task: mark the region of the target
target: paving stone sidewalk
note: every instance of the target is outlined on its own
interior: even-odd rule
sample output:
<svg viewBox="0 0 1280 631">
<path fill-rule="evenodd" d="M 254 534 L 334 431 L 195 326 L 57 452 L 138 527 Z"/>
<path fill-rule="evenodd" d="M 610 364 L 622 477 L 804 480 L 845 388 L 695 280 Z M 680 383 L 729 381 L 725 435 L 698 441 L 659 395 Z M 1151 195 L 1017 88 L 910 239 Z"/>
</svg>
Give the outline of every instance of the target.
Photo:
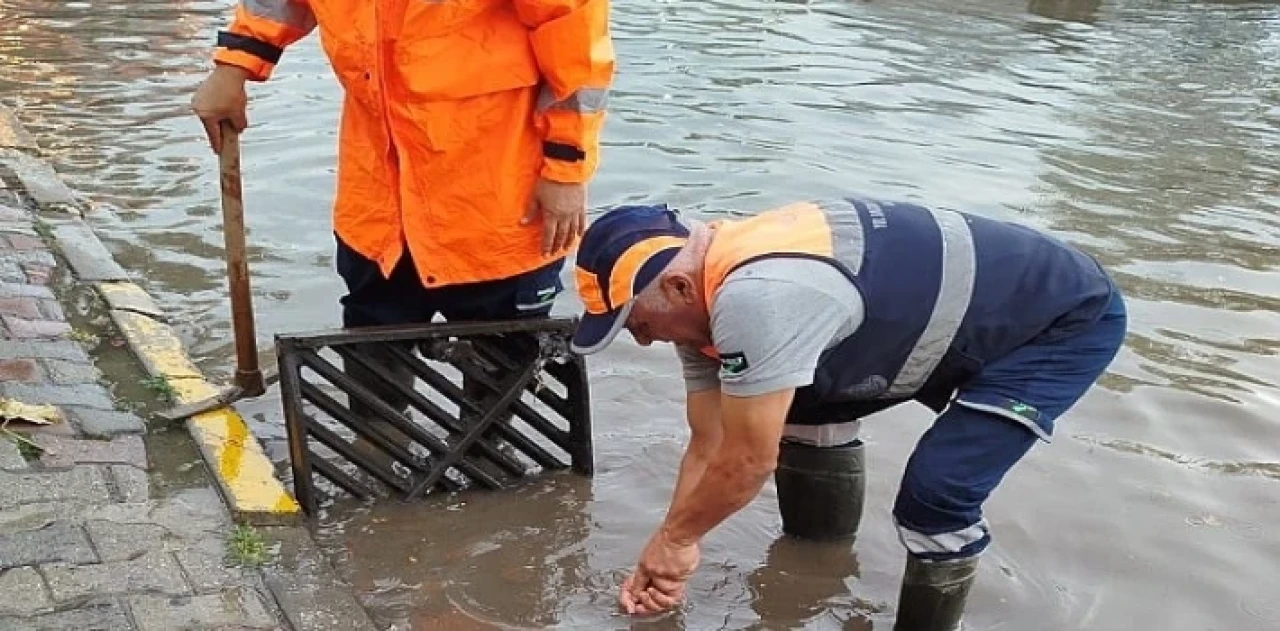
<svg viewBox="0 0 1280 631">
<path fill-rule="evenodd" d="M 59 264 L 17 192 L 0 186 L 0 396 L 30 404 L 53 404 L 60 412 L 62 421 L 26 435 L 45 451 L 39 454 L 0 434 L 0 630 L 75 629 L 287 629 L 262 572 L 236 566 L 226 559 L 226 543 L 234 527 L 216 490 L 209 486 L 176 491 L 162 498 L 153 496 L 148 480 L 149 461 L 138 416 L 119 410 L 49 286 Z"/>
</svg>

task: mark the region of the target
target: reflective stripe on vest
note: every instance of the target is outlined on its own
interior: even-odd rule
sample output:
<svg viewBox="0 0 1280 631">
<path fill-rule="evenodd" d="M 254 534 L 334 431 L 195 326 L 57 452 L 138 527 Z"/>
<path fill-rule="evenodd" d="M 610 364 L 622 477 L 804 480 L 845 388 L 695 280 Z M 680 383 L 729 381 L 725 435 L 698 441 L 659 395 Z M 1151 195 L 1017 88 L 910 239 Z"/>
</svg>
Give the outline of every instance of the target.
<svg viewBox="0 0 1280 631">
<path fill-rule="evenodd" d="M 907 396 L 917 391 L 933 371 L 950 346 L 968 310 L 973 294 L 976 266 L 973 238 L 964 217 L 952 211 L 929 209 L 940 230 L 942 266 L 938 281 L 938 294 L 927 324 L 887 392 L 891 396 Z"/>
</svg>

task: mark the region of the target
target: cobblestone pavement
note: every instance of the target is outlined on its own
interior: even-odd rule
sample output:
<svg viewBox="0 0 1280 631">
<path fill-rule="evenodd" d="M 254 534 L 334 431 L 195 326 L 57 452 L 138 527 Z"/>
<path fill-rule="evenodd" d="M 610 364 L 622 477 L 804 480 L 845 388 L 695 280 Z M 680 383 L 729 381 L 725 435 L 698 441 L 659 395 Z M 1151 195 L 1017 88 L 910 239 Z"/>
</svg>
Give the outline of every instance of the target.
<svg viewBox="0 0 1280 631">
<path fill-rule="evenodd" d="M 0 436 L 0 630 L 73 629 L 288 629 L 261 572 L 233 564 L 225 553 L 234 527 L 216 490 L 211 486 L 178 490 L 158 498 L 150 489 L 143 423 L 135 414 L 118 410 L 96 367 L 48 285 L 59 271 L 56 259 L 17 192 L 0 186 L 0 396 L 30 404 L 53 404 L 60 412 L 61 421 L 23 434 L 44 451 L 24 447 L 7 435 Z"/>
</svg>

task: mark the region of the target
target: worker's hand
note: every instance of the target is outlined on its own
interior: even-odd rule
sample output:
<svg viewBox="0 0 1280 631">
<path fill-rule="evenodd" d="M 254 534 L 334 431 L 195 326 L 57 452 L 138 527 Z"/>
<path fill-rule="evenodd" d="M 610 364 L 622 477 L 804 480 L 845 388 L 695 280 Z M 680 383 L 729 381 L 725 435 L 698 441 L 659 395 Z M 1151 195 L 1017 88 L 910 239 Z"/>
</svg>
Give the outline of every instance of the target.
<svg viewBox="0 0 1280 631">
<path fill-rule="evenodd" d="M 191 104 L 192 110 L 200 119 L 205 129 L 210 146 L 216 154 L 221 152 L 221 122 L 225 120 L 239 133 L 247 127 L 247 97 L 244 85 L 248 77 L 247 71 L 234 66 L 219 64 L 200 85 L 193 96 Z"/>
<path fill-rule="evenodd" d="M 566 249 L 584 232 L 586 223 L 587 184 L 560 183 L 540 178 L 526 213 L 521 220 L 521 225 L 529 225 L 541 212 L 543 219 L 543 230 L 542 249 L 545 257 Z"/>
<path fill-rule="evenodd" d="M 681 545 L 668 540 L 663 529 L 659 529 L 646 546 L 633 573 L 624 581 L 619 594 L 619 601 L 624 610 L 631 614 L 647 614 L 658 613 L 678 606 L 684 597 L 686 582 L 698 565 L 700 556 L 698 543 Z"/>
</svg>

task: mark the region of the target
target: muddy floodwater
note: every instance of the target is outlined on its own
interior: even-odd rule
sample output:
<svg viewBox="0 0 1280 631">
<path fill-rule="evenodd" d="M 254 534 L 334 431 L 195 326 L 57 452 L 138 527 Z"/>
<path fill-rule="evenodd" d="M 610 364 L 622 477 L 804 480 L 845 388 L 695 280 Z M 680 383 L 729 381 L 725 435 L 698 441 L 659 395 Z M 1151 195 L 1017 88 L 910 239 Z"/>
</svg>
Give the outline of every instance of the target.
<svg viewBox="0 0 1280 631">
<path fill-rule="evenodd" d="M 968 628 L 994 630 L 1280 630 L 1280 97 L 1280 3 L 1149 0 L 775 1 L 669 0 L 614 3 L 613 19 L 619 65 L 592 208 L 633 201 L 666 202 L 703 219 L 848 191 L 934 203 L 1043 227 L 1095 253 L 1117 276 L 1131 300 L 1131 337 L 1101 384 L 1011 474 L 986 507 L 996 541 L 984 559 L 968 608 Z M 330 505 L 316 525 L 317 536 L 379 623 L 393 629 L 627 628 L 613 604 L 617 585 L 665 510 L 686 435 L 677 362 L 668 347 L 640 348 L 627 339 L 590 361 L 597 475 L 554 477 L 512 493 L 435 499 L 422 505 Z M 229 378 L 234 360 L 224 279 L 214 159 L 186 105 L 207 68 L 207 49 L 231 2 L 0 0 L 0 100 L 15 108 L 72 186 L 98 210 L 91 216 L 122 264 L 162 302 L 204 370 L 215 379 Z M 864 525 L 855 548 L 795 544 L 781 538 L 773 487 L 707 537 L 687 609 L 635 628 L 889 629 L 904 557 L 889 516 L 902 465 L 930 418 L 920 407 L 873 416 L 865 425 L 871 475 Z M 333 269 L 330 217 L 339 92 L 313 36 L 288 51 L 272 82 L 251 87 L 251 129 L 243 139 L 246 199 L 260 340 L 266 362 L 274 333 L 337 326 L 341 286 Z M 287 460 L 280 401 L 273 395 L 239 406 L 275 459 Z M 567 294 L 556 309 L 571 314 L 577 306 Z"/>
</svg>

